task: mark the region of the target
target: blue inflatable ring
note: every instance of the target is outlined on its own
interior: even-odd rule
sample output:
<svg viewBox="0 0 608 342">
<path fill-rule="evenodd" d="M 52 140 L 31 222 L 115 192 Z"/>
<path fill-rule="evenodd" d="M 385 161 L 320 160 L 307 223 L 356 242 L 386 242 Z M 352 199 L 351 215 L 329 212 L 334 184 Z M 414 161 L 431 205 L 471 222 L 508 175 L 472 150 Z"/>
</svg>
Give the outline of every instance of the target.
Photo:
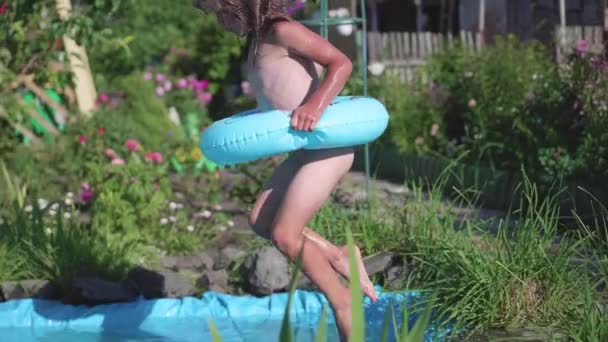
<svg viewBox="0 0 608 342">
<path fill-rule="evenodd" d="M 341 96 L 334 99 L 322 115 L 313 132 L 293 130 L 290 124 L 290 112 L 279 110 L 262 111 L 258 110 L 250 110 L 215 122 L 203 132 L 200 142 L 200 147 L 205 157 L 219 165 L 233 165 L 303 149 L 321 149 L 361 145 L 371 142 L 381 136 L 386 129 L 389 121 L 389 116 L 385 107 L 380 101 L 369 97 L 351 97 Z"/>
</svg>

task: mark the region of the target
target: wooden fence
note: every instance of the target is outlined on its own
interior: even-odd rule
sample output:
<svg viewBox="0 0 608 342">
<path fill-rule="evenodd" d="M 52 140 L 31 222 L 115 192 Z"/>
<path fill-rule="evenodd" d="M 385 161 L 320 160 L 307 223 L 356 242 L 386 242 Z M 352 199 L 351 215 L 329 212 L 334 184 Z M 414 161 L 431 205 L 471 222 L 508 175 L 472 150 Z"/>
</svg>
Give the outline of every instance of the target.
<svg viewBox="0 0 608 342">
<path fill-rule="evenodd" d="M 595 53 L 602 53 L 604 50 L 603 26 L 566 26 L 563 34 L 561 26 L 555 26 L 556 51 L 556 55 L 559 61 L 563 61 L 563 57 L 571 52 L 575 48 L 578 41 L 583 39 L 587 42 L 589 51 Z"/>
<path fill-rule="evenodd" d="M 384 66 L 385 72 L 394 72 L 404 81 L 410 82 L 414 80 L 416 69 L 425 64 L 426 59 L 433 55 L 457 44 L 461 44 L 472 51 L 477 51 L 483 47 L 476 33 L 469 31 L 461 31 L 459 35 L 433 33 L 429 32 L 412 33 L 408 32 L 368 32 L 369 64 L 380 63 Z M 560 26 L 556 26 L 555 30 L 556 48 L 555 52 L 558 61 L 563 61 L 563 56 L 574 49 L 578 41 L 584 39 L 588 44 L 589 52 L 599 53 L 604 52 L 603 26 L 567 26 L 563 34 Z"/>
<path fill-rule="evenodd" d="M 457 44 L 460 44 L 474 51 L 479 49 L 481 45 L 474 32 L 466 31 L 461 31 L 459 35 L 443 34 L 428 32 L 413 33 L 407 32 L 368 32 L 369 64 L 378 63 L 383 64 L 386 71 L 396 73 L 405 81 L 412 81 L 417 68 L 424 65 L 426 59 L 433 55 Z"/>
</svg>

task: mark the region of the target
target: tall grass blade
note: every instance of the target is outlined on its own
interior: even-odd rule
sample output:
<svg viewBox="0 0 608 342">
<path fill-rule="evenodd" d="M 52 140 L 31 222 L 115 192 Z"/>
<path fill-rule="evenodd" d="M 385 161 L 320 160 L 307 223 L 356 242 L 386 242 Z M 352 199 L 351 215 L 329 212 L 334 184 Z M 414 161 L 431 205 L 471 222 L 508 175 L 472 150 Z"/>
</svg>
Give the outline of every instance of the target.
<svg viewBox="0 0 608 342">
<path fill-rule="evenodd" d="M 409 314 L 408 309 L 406 304 L 401 304 L 403 305 L 402 314 L 402 321 L 400 338 L 400 342 L 408 342 L 409 328 Z"/>
<path fill-rule="evenodd" d="M 426 331 L 429 324 L 434 301 L 430 301 L 426 306 L 421 316 L 419 316 L 414 326 L 411 331 L 411 333 L 408 337 L 407 341 L 412 342 L 420 342 L 424 341 Z"/>
<path fill-rule="evenodd" d="M 389 330 L 390 318 L 391 311 L 387 309 L 385 313 L 382 326 L 380 342 L 381 341 L 383 342 L 388 341 L 388 334 Z M 389 307 L 392 308 L 393 304 L 392 300 Z"/>
<path fill-rule="evenodd" d="M 290 318 L 290 313 L 293 297 L 299 278 L 300 271 L 301 267 L 302 253 L 302 249 L 294 266 L 293 274 L 289 286 L 289 293 L 287 305 L 285 311 L 280 333 L 280 342 L 291 342 L 295 341 L 294 338 Z"/>
<path fill-rule="evenodd" d="M 327 306 L 324 306 L 320 319 L 317 329 L 317 333 L 316 335 L 315 342 L 326 342 L 327 340 Z"/>
<path fill-rule="evenodd" d="M 223 342 L 223 341 L 214 323 L 213 324 L 213 320 L 210 320 L 209 322 L 209 326 L 212 337 L 212 341 L 215 342 Z"/>
<path fill-rule="evenodd" d="M 360 282 L 359 270 L 357 264 L 356 255 L 352 233 L 348 226 L 346 227 L 347 233 L 347 239 L 349 254 L 349 259 L 350 277 L 349 283 L 351 299 L 351 328 L 349 340 L 355 342 L 363 342 L 365 339 L 365 322 L 362 301 L 363 303 L 363 297 Z"/>
</svg>

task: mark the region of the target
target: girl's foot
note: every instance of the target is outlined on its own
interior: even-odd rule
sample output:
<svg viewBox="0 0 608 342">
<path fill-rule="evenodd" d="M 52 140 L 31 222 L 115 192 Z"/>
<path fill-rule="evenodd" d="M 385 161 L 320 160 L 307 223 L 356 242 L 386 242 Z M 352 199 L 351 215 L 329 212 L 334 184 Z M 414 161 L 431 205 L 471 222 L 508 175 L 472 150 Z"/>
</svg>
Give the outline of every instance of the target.
<svg viewBox="0 0 608 342">
<path fill-rule="evenodd" d="M 377 299 L 377 295 L 375 291 L 374 286 L 369 277 L 365 268 L 359 247 L 355 245 L 355 254 L 359 270 L 359 277 L 360 283 L 363 293 L 371 299 L 372 303 L 375 303 Z M 342 275 L 347 278 L 349 278 L 350 271 L 349 266 L 349 259 L 348 246 L 339 247 L 340 253 L 338 260 L 335 263 L 334 268 Z"/>
</svg>

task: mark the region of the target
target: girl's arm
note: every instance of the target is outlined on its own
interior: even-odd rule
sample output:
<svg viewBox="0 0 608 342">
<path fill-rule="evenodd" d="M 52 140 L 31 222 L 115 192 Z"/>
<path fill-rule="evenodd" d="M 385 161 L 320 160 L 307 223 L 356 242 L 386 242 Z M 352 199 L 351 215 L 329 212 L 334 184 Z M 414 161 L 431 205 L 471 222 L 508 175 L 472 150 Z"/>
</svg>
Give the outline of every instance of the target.
<svg viewBox="0 0 608 342">
<path fill-rule="evenodd" d="M 330 103 L 341 91 L 349 78 L 352 71 L 352 63 L 348 57 L 322 37 L 295 21 L 277 23 L 274 28 L 275 36 L 279 44 L 296 53 L 312 60 L 326 67 L 326 74 L 320 86 L 311 96 L 308 101 L 293 112 L 291 123 L 294 129 L 312 131 L 322 113 Z"/>
</svg>

